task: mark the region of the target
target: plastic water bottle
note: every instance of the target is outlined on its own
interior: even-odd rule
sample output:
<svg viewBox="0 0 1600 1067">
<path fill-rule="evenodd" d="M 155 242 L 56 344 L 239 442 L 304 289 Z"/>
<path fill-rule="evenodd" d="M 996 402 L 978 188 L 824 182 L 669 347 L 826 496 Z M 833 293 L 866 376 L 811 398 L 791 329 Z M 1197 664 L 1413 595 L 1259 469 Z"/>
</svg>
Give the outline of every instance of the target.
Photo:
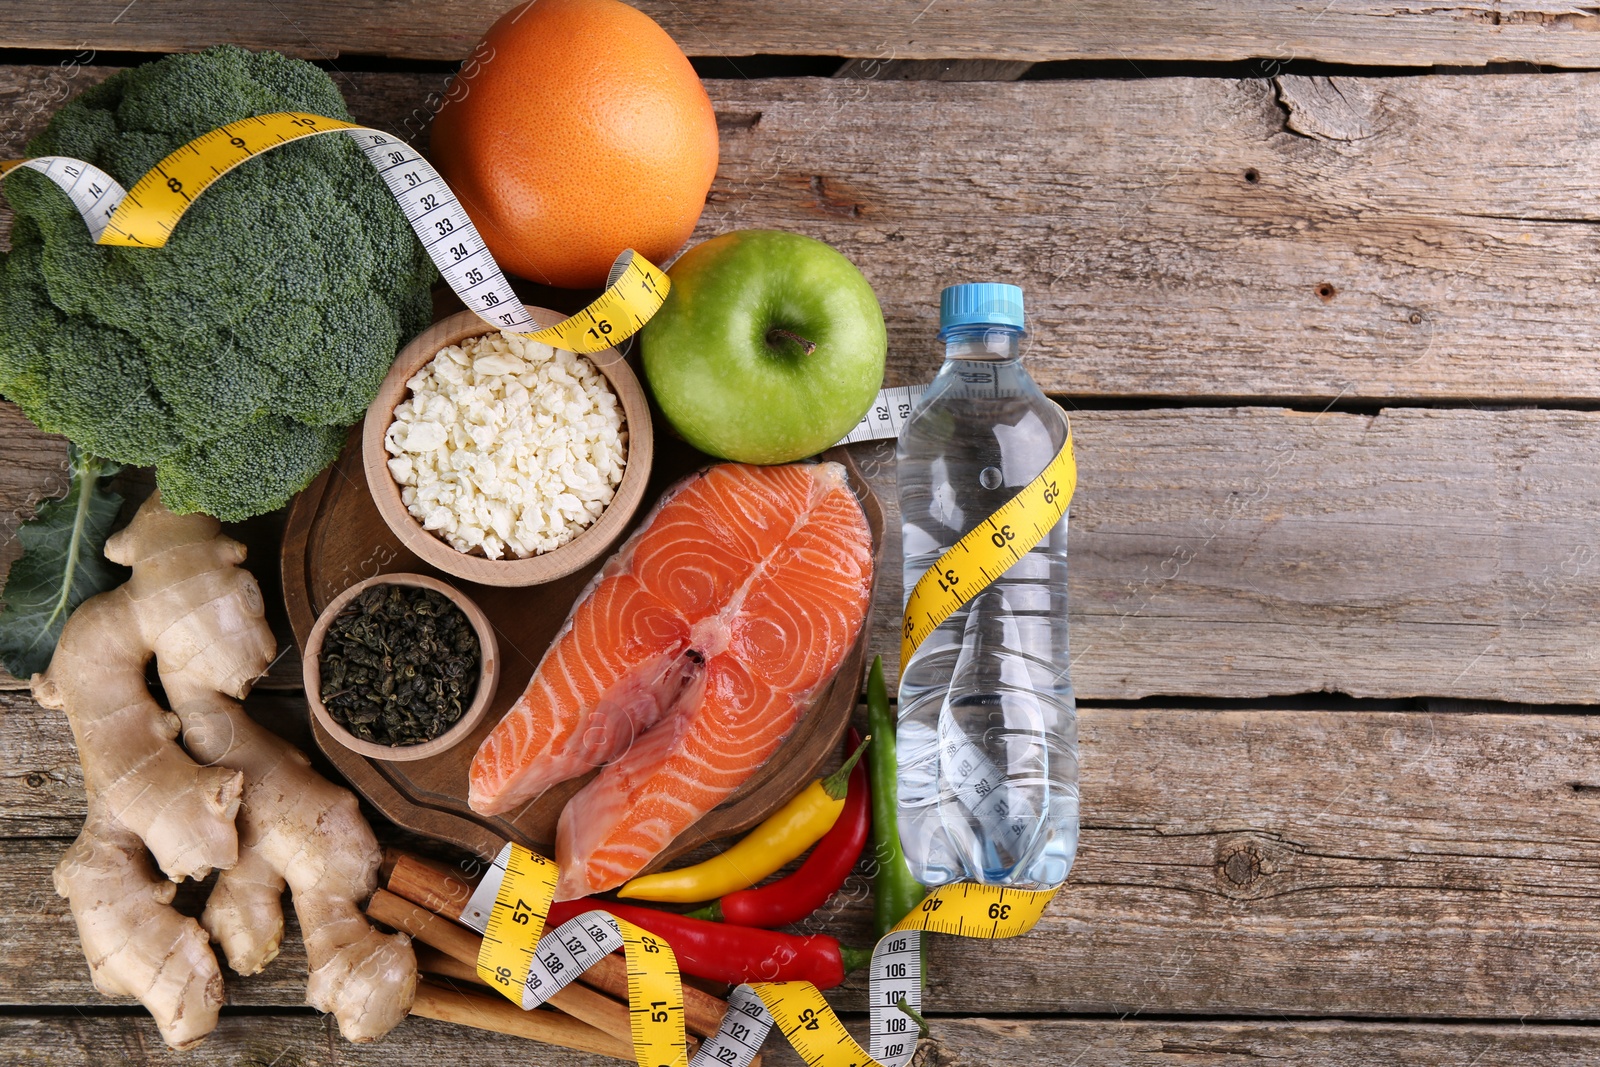
<svg viewBox="0 0 1600 1067">
<path fill-rule="evenodd" d="M 1067 594 L 1067 519 L 1065 515 L 1042 542 L 926 638 L 904 669 L 899 686 L 899 832 L 912 874 L 926 886 L 969 880 L 990 884 L 1052 886 L 1065 880 L 1077 850 L 1079 812 L 1076 715 L 1069 669 Z M 1023 369 L 1018 349 L 1024 330 L 1022 291 L 1015 286 L 985 283 L 952 286 L 942 291 L 939 338 L 946 344 L 944 365 L 902 429 L 897 451 L 906 591 L 950 548 L 1042 471 L 1067 439 L 1066 419 Z"/>
</svg>

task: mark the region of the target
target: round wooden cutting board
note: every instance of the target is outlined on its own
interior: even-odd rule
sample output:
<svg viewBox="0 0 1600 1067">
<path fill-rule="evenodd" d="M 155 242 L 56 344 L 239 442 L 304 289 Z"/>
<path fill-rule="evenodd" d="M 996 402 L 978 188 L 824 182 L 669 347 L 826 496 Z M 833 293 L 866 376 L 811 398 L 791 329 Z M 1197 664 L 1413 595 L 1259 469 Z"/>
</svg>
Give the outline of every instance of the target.
<svg viewBox="0 0 1600 1067">
<path fill-rule="evenodd" d="M 435 571 L 404 548 L 380 517 L 367 486 L 358 432 L 337 461 L 293 501 L 288 515 L 281 560 L 284 595 L 295 638 L 302 652 L 317 615 L 338 593 L 356 581 L 382 573 L 419 572 L 447 581 L 480 605 L 498 633 L 502 666 L 499 685 L 484 721 L 465 741 L 442 754 L 409 763 L 375 760 L 350 752 L 314 723 L 313 731 L 320 748 L 351 784 L 388 819 L 406 828 L 462 847 L 489 859 L 508 838 L 553 856 L 556 823 L 565 801 L 597 772 L 558 785 L 517 813 L 490 818 L 473 812 L 466 803 L 468 767 L 481 742 L 523 692 L 536 665 L 582 591 L 610 552 L 573 575 L 544 585 L 521 588 L 482 586 Z M 735 794 L 679 836 L 656 860 L 657 865 L 700 845 L 754 826 L 799 791 L 837 748 L 860 693 L 870 627 L 870 615 L 832 682 L 821 690 L 782 746 Z M 659 435 L 652 477 L 634 525 L 650 513 L 655 500 L 679 478 L 713 461 L 680 441 Z M 844 448 L 835 448 L 821 457 L 843 463 L 867 518 L 874 545 L 874 594 L 883 545 L 884 519 L 880 503 Z"/>
</svg>

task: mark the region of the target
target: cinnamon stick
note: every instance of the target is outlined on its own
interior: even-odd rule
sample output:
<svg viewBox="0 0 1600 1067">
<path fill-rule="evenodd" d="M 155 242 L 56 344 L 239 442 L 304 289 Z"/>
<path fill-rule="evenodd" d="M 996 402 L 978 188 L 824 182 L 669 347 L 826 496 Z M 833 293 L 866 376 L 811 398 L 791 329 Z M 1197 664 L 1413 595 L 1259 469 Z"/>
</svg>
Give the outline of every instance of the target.
<svg viewBox="0 0 1600 1067">
<path fill-rule="evenodd" d="M 477 974 L 475 966 L 464 963 L 441 951 L 418 941 L 415 945 L 417 964 L 420 972 L 459 982 L 486 985 L 481 977 Z"/>
<path fill-rule="evenodd" d="M 413 1015 L 531 1039 L 565 1048 L 604 1055 L 631 1062 L 635 1059 L 630 1035 L 621 1039 L 561 1012 L 537 1010 L 525 1011 L 498 994 L 451 988 L 423 980 L 418 982 L 411 1011 Z"/>
<path fill-rule="evenodd" d="M 380 889 L 376 891 L 366 907 L 368 916 L 443 952 L 461 964 L 475 967 L 481 937 L 396 895 Z M 631 1020 L 626 1006 L 595 990 L 574 982 L 554 994 L 546 1001 L 552 1006 L 626 1043 L 632 1049 Z M 522 1011 L 517 1005 L 510 1005 L 517 1011 Z"/>
<path fill-rule="evenodd" d="M 407 853 L 397 849 L 387 848 L 384 854 L 384 866 L 390 868 L 386 884 L 388 891 L 457 922 L 473 894 L 474 886 L 456 870 L 443 864 Z"/>
<path fill-rule="evenodd" d="M 451 868 L 395 849 L 387 849 L 384 863 L 391 868 L 388 891 L 449 919 L 458 918 L 471 896 L 474 887 Z M 716 1034 L 727 1008 L 727 1002 L 685 983 L 683 987 L 686 1027 L 692 1033 L 708 1037 Z M 579 981 L 626 1001 L 628 995 L 626 963 L 613 954 L 598 961 L 583 972 Z M 478 937 L 472 936 L 472 953 L 466 962 L 475 962 Z M 750 1067 L 759 1067 L 759 1056 Z"/>
</svg>

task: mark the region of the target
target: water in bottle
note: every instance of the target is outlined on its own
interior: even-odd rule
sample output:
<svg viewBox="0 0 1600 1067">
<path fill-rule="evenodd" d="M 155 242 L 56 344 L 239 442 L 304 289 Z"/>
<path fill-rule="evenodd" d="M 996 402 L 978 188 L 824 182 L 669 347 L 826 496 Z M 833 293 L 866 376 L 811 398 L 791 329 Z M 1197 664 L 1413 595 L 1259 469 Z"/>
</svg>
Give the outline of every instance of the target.
<svg viewBox="0 0 1600 1067">
<path fill-rule="evenodd" d="M 1067 594 L 1067 519 L 1064 514 L 1045 539 L 929 635 L 904 667 L 899 689 L 899 830 L 911 873 L 926 886 L 969 880 L 988 884 L 1052 886 L 1064 881 L 1075 857 L 1078 835 L 1077 719 L 1069 669 Z M 1024 330 L 1022 292 L 1016 286 L 985 283 L 951 286 L 942 293 L 939 337 L 945 344 L 945 362 L 900 433 L 897 453 L 904 561 L 904 588 L 909 591 L 942 554 L 1039 474 L 1059 451 L 1067 436 L 1066 417 L 1024 371 L 1018 349 Z"/>
</svg>

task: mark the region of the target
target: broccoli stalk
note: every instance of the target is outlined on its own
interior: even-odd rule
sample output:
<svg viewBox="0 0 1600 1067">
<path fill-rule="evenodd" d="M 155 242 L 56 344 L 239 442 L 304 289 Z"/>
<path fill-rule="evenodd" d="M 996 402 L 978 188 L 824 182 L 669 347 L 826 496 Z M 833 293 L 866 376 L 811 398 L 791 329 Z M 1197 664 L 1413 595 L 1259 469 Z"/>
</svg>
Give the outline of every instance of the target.
<svg viewBox="0 0 1600 1067">
<path fill-rule="evenodd" d="M 280 507 L 338 456 L 349 426 L 360 419 L 401 344 L 429 324 L 435 270 L 400 210 L 354 144 L 341 135 L 326 135 L 280 147 L 229 173 L 196 201 L 162 250 L 94 245 L 67 197 L 43 176 L 25 172 L 7 180 L 15 217 L 10 254 L 0 258 L 0 391 L 44 430 L 62 433 L 87 451 L 117 463 L 152 465 L 168 507 L 236 521 Z M 329 76 L 303 61 L 225 46 L 125 70 L 67 103 L 28 147 L 29 154 L 68 154 L 94 163 L 129 187 L 161 158 L 205 131 L 248 116 L 292 109 L 349 119 L 343 99 Z"/>
</svg>

